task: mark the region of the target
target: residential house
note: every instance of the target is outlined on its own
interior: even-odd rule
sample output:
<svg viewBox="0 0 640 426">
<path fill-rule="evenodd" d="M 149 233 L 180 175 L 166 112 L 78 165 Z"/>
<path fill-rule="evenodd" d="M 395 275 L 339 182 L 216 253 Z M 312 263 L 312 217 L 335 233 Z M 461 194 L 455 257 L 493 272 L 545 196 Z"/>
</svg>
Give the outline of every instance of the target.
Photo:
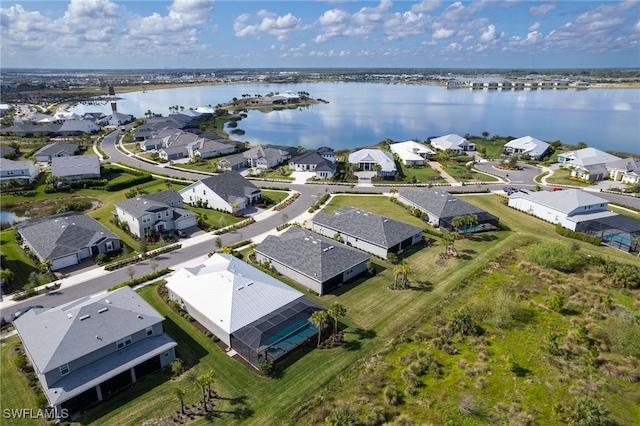
<svg viewBox="0 0 640 426">
<path fill-rule="evenodd" d="M 29 182 L 36 180 L 39 175 L 40 171 L 37 165 L 31 161 L 15 161 L 0 157 L 0 181 L 4 181 L 13 179 L 18 180 L 25 180 Z"/>
<path fill-rule="evenodd" d="M 12 146 L 10 146 L 4 145 L 0 146 L 0 157 L 4 158 L 11 159 L 15 157 L 17 152 L 16 148 L 10 147 Z"/>
<path fill-rule="evenodd" d="M 440 150 L 450 150 L 459 155 L 463 154 L 464 152 L 476 150 L 476 145 L 464 138 L 456 134 L 449 134 L 447 135 L 430 139 L 430 143 L 435 149 Z"/>
<path fill-rule="evenodd" d="M 372 213 L 347 206 L 336 211 L 333 215 L 318 213 L 314 218 L 312 224 L 313 231 L 330 238 L 338 238 L 346 244 L 385 259 L 389 253 L 399 254 L 411 246 L 423 240 L 422 233 L 422 228 Z"/>
<path fill-rule="evenodd" d="M 247 167 L 249 168 L 268 169 L 274 168 L 288 160 L 298 151 L 296 147 L 269 145 L 257 145 L 245 151 L 220 161 L 217 164 L 219 170 L 240 170 Z"/>
<path fill-rule="evenodd" d="M 186 146 L 187 151 L 189 158 L 199 157 L 202 159 L 217 157 L 230 154 L 236 152 L 236 145 L 224 139 L 218 139 L 214 140 L 203 138 L 201 137 Z"/>
<path fill-rule="evenodd" d="M 609 179 L 631 185 L 640 184 L 640 158 L 634 157 L 631 157 L 605 163 Z"/>
<path fill-rule="evenodd" d="M 20 123 L 16 120 L 13 126 L 4 127 L 0 127 L 0 133 L 10 135 L 25 137 L 52 136 L 57 135 L 61 124 L 54 123 L 40 124 L 36 124 Z"/>
<path fill-rule="evenodd" d="M 335 151 L 332 148 L 324 146 L 317 149 L 316 152 L 326 160 L 332 163 L 337 163 L 337 159 Z"/>
<path fill-rule="evenodd" d="M 65 120 L 59 129 L 59 133 L 64 135 L 79 136 L 84 134 L 88 134 L 97 132 L 101 130 L 100 126 L 99 126 L 94 122 L 90 120 Z"/>
<path fill-rule="evenodd" d="M 395 142 L 389 145 L 391 152 L 397 156 L 404 165 L 409 166 L 424 166 L 426 161 L 433 158 L 436 153 L 424 144 L 410 140 L 402 142 Z"/>
<path fill-rule="evenodd" d="M 22 241 L 36 256 L 40 262 L 51 261 L 51 270 L 57 270 L 80 263 L 84 259 L 103 253 L 110 253 L 120 250 L 120 238 L 97 221 L 84 213 L 71 211 L 43 217 L 26 220 L 15 225 Z"/>
<path fill-rule="evenodd" d="M 581 190 L 575 189 L 566 189 L 562 191 L 541 191 L 528 193 L 516 192 L 509 196 L 508 205 L 554 224 L 559 223 L 564 227 L 579 232 L 581 222 L 612 217 L 616 214 L 607 210 L 609 201 Z"/>
<path fill-rule="evenodd" d="M 290 170 L 301 171 L 314 171 L 316 179 L 330 179 L 334 177 L 336 173 L 337 167 L 335 159 L 335 153 L 331 156 L 330 148 L 325 147 L 323 150 L 324 155 L 320 154 L 320 150 L 316 151 L 307 151 L 289 160 L 289 166 Z M 333 158 L 333 162 L 326 157 Z"/>
<path fill-rule="evenodd" d="M 68 181 L 87 179 L 100 179 L 100 160 L 98 156 L 99 155 L 91 154 L 89 155 L 83 155 L 63 157 L 53 157 L 51 163 L 51 172 L 54 177 L 59 178 L 63 178 Z"/>
<path fill-rule="evenodd" d="M 107 117 L 104 113 L 100 112 L 87 112 L 82 115 L 82 119 L 92 121 L 98 124 L 104 123 L 105 122 Z"/>
<path fill-rule="evenodd" d="M 188 186 L 179 191 L 184 202 L 195 206 L 199 202 L 204 204 L 207 208 L 223 210 L 232 213 L 246 208 L 259 202 L 262 198 L 262 191 L 251 182 L 235 171 L 230 171 L 203 179 Z"/>
<path fill-rule="evenodd" d="M 398 201 L 406 205 L 410 206 L 412 210 L 417 209 L 427 215 L 426 219 L 432 226 L 449 231 L 456 230 L 453 224 L 454 218 L 473 215 L 477 218 L 477 223 L 459 228 L 456 232 L 467 233 L 494 230 L 498 229 L 499 218 L 478 207 L 450 194 L 446 191 L 442 189 L 430 188 L 415 188 L 400 191 L 398 195 Z"/>
<path fill-rule="evenodd" d="M 164 332 L 162 323 L 165 319 L 134 291 L 127 286 L 114 291 L 86 297 L 51 308 L 33 308 L 15 320 L 15 328 L 23 343 L 25 352 L 43 389 L 45 395 L 57 418 L 62 420 L 84 410 L 90 406 L 139 381 L 151 373 L 167 366 L 176 359 L 175 352 L 176 343 Z"/>
<path fill-rule="evenodd" d="M 198 267 L 181 269 L 167 279 L 166 285 L 171 299 L 176 301 L 194 318 L 256 369 L 262 360 L 275 361 L 308 341 L 310 337 L 317 333 L 317 329 L 309 321 L 312 314 L 322 308 L 305 298 L 303 294 L 271 276 L 228 254 L 215 254 Z"/>
<path fill-rule="evenodd" d="M 394 158 L 391 153 L 377 149 L 364 148 L 351 153 L 348 158 L 349 164 L 356 165 L 360 171 L 377 171 L 377 175 L 380 177 L 394 177 L 397 171 Z"/>
<path fill-rule="evenodd" d="M 562 153 L 558 155 L 558 162 L 564 165 L 572 168 L 572 176 L 588 180 L 601 180 L 607 177 L 608 173 L 604 164 L 620 160 L 620 158 L 597 149 L 588 147 L 583 149 Z"/>
<path fill-rule="evenodd" d="M 370 256 L 361 251 L 331 239 L 316 234 L 300 227 L 290 227 L 280 236 L 270 235 L 254 249 L 257 262 L 269 262 L 270 267 L 274 268 L 279 272 L 321 295 L 326 293 L 353 279 L 366 271 Z"/>
<path fill-rule="evenodd" d="M 134 120 L 134 116 L 130 114 L 125 114 L 117 112 L 113 112 L 112 114 L 107 116 L 106 121 L 109 125 L 113 126 L 117 126 L 126 123 L 128 123 Z"/>
<path fill-rule="evenodd" d="M 38 150 L 34 155 L 36 162 L 50 162 L 52 158 L 58 157 L 62 157 L 73 156 L 78 149 L 78 144 L 69 143 L 55 142 L 47 145 Z"/>
<path fill-rule="evenodd" d="M 537 160 L 543 157 L 550 149 L 550 144 L 529 136 L 514 139 L 504 145 L 505 153 L 525 156 Z"/>
<path fill-rule="evenodd" d="M 147 235 L 147 231 L 164 232 L 172 230 L 183 230 L 197 225 L 197 214 L 189 210 L 183 208 L 183 201 L 180 193 L 174 190 L 167 190 L 128 199 L 115 205 L 114 215 L 121 222 L 125 222 L 130 232 L 138 237 Z"/>
</svg>

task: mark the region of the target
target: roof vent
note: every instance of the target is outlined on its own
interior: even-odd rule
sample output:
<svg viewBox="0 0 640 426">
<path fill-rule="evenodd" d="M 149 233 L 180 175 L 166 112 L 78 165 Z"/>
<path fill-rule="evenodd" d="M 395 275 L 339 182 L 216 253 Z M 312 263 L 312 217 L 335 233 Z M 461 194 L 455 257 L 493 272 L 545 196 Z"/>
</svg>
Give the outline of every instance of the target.
<svg viewBox="0 0 640 426">
<path fill-rule="evenodd" d="M 68 313 L 66 314 L 69 319 L 70 319 L 74 316 L 70 313 Z"/>
<path fill-rule="evenodd" d="M 84 315 L 78 318 L 80 319 L 78 320 L 82 321 L 87 319 L 90 318 L 90 315 Z"/>
<path fill-rule="evenodd" d="M 249 286 L 250 286 L 254 284 L 253 282 L 250 282 L 246 285 Z"/>
<path fill-rule="evenodd" d="M 144 318 L 139 314 L 138 313 L 137 318 L 142 319 Z"/>
<path fill-rule="evenodd" d="M 238 291 L 243 289 L 245 287 L 243 286 L 237 288 Z"/>
<path fill-rule="evenodd" d="M 110 300 L 109 299 L 105 299 L 105 303 L 110 304 L 111 304 Z"/>
<path fill-rule="evenodd" d="M 108 311 L 108 309 L 109 308 L 105 307 L 100 309 L 99 308 L 98 313 L 102 313 Z"/>
</svg>

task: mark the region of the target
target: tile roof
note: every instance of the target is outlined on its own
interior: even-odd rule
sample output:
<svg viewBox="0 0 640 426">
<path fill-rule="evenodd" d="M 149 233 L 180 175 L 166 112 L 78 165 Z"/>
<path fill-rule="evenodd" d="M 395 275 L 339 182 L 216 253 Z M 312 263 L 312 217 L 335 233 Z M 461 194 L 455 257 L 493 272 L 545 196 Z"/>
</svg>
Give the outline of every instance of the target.
<svg viewBox="0 0 640 426">
<path fill-rule="evenodd" d="M 422 232 L 422 228 L 372 213 L 347 206 L 336 211 L 334 215 L 330 215 L 323 213 L 319 213 L 313 218 L 313 223 L 330 228 L 342 233 L 361 239 L 370 243 L 387 249 L 417 234 Z"/>
<path fill-rule="evenodd" d="M 318 282 L 324 282 L 345 271 L 370 259 L 369 255 L 359 250 L 347 246 L 343 244 L 298 227 L 291 227 L 280 236 L 271 235 L 255 248 L 256 252 L 260 253 L 301 273 Z"/>
<path fill-rule="evenodd" d="M 161 315 L 128 286 L 115 291 L 87 297 L 49 309 L 32 309 L 18 318 L 14 324 L 30 355 L 40 373 L 48 372 L 76 359 L 110 345 L 114 345 L 116 341 L 128 336 L 164 320 Z"/>
</svg>

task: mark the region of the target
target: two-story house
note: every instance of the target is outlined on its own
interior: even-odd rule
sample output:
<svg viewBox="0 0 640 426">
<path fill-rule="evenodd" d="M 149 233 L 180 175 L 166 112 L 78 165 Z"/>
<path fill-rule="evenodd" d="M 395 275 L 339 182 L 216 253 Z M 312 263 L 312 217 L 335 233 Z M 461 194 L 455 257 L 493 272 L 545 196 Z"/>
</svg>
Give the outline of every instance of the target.
<svg viewBox="0 0 640 426">
<path fill-rule="evenodd" d="M 0 181 L 15 179 L 18 180 L 25 180 L 32 183 L 38 176 L 40 171 L 33 161 L 15 161 L 4 158 L 0 158 Z"/>
<path fill-rule="evenodd" d="M 139 197 L 128 199 L 122 202 L 114 204 L 116 208 L 113 213 L 118 220 L 127 224 L 130 232 L 139 237 L 146 235 L 149 230 L 157 232 L 164 232 L 172 230 L 182 230 L 197 225 L 197 217 L 196 213 L 183 208 L 183 200 L 180 194 L 174 190 L 168 190 L 155 193 L 147 194 Z"/>
<path fill-rule="evenodd" d="M 199 203 L 204 204 L 207 208 L 223 210 L 232 213 L 258 203 L 262 198 L 262 191 L 251 182 L 234 170 L 223 173 L 203 179 L 188 186 L 180 191 L 180 195 L 185 203 L 192 205 Z"/>
<path fill-rule="evenodd" d="M 162 323 L 165 319 L 134 291 L 127 286 L 115 291 L 87 297 L 48 309 L 33 308 L 15 320 L 14 325 L 23 343 L 25 353 L 32 365 L 47 398 L 57 417 L 63 419 L 92 405 L 125 388 L 174 361 L 176 343 L 164 332 Z"/>
</svg>

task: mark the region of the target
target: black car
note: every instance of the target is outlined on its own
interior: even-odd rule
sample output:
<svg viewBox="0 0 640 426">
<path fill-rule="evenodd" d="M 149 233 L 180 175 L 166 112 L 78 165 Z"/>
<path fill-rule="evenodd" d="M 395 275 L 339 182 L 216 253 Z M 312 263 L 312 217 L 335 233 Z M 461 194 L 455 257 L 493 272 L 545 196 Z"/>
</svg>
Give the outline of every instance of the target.
<svg viewBox="0 0 640 426">
<path fill-rule="evenodd" d="M 4 317 L 0 317 L 0 329 L 4 329 L 4 327 L 8 325 L 8 322 L 6 321 Z"/>
<path fill-rule="evenodd" d="M 180 230 L 176 230 L 175 232 L 178 237 L 180 238 L 184 238 L 186 237 L 186 233 L 184 231 Z"/>
<path fill-rule="evenodd" d="M 11 314 L 11 321 L 15 321 L 19 316 L 25 313 L 34 308 L 43 308 L 43 306 L 41 305 L 35 305 L 33 306 L 28 306 Z"/>
<path fill-rule="evenodd" d="M 508 186 L 503 188 L 504 192 L 508 195 L 510 195 L 516 192 L 518 192 L 518 189 L 513 187 L 508 187 Z"/>
</svg>

